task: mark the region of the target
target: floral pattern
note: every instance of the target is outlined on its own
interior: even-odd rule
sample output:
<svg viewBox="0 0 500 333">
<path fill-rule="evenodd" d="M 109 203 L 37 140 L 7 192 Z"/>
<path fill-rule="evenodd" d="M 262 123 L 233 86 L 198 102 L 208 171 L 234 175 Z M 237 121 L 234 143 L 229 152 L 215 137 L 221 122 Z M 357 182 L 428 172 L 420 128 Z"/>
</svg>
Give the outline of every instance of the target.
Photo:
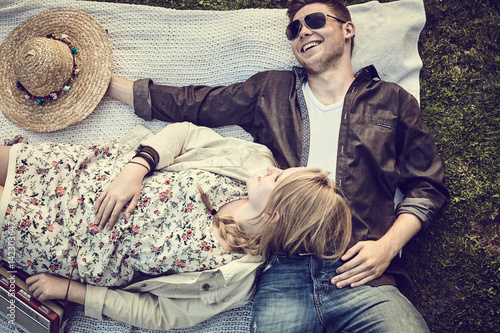
<svg viewBox="0 0 500 333">
<path fill-rule="evenodd" d="M 246 195 L 246 187 L 228 177 L 200 170 L 185 170 L 181 172 L 158 171 L 144 180 L 140 200 L 132 216 L 128 220 L 122 212 L 113 229 L 100 231 L 94 223 L 95 216 L 93 212 L 94 203 L 99 194 L 118 174 L 131 156 L 123 154 L 120 144 L 116 143 L 90 147 L 52 143 L 34 145 L 16 144 L 11 150 L 10 158 L 16 158 L 13 178 L 14 182 L 11 193 L 4 193 L 2 200 L 8 200 L 7 209 L 3 217 L 2 236 L 11 228 L 15 228 L 16 242 L 16 265 L 32 275 L 44 271 L 78 279 L 83 282 L 101 286 L 119 286 L 128 283 L 139 272 L 153 275 L 174 272 L 198 271 L 215 268 L 242 256 L 238 254 L 224 253 L 212 231 L 213 217 L 201 200 L 197 188 L 198 184 L 204 189 L 216 210 L 228 202 L 239 199 Z M 8 247 L 5 237 L 0 239 L 0 257 Z"/>
</svg>

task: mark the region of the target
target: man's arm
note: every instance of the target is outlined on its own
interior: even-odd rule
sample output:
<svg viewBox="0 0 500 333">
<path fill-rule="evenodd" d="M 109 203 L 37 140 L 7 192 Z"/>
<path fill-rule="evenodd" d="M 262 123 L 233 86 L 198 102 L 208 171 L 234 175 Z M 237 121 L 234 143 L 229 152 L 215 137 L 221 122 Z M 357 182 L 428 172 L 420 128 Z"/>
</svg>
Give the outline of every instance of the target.
<svg viewBox="0 0 500 333">
<path fill-rule="evenodd" d="M 119 100 L 133 107 L 133 81 L 123 78 L 118 76 L 112 75 L 108 89 L 106 94 L 111 97 Z"/>
<path fill-rule="evenodd" d="M 339 288 L 347 286 L 356 287 L 367 283 L 379 277 L 386 269 L 394 257 L 398 254 L 405 244 L 419 232 L 421 228 L 421 222 L 417 217 L 411 214 L 400 214 L 393 225 L 382 238 L 376 241 L 362 241 L 357 243 L 342 256 L 340 260 L 347 261 L 346 263 L 337 269 L 337 275 L 330 281 Z"/>
<path fill-rule="evenodd" d="M 270 86 L 267 82 L 282 82 L 286 80 L 295 80 L 293 73 L 285 71 L 274 71 L 257 73 L 242 82 L 238 82 L 225 86 L 192 85 L 184 86 L 174 86 L 166 84 L 155 84 L 151 79 L 140 79 L 132 82 L 116 77 L 112 77 L 108 95 L 133 106 L 135 114 L 139 117 L 148 120 L 156 119 L 161 121 L 174 122 L 188 121 L 200 126 L 217 127 L 232 125 L 238 125 L 251 134 L 255 123 L 255 118 L 263 107 L 267 108 L 275 108 L 275 103 L 284 99 L 283 104 L 290 95 L 289 89 L 273 89 L 269 92 Z M 277 99 L 264 98 L 263 94 L 277 95 Z M 294 87 L 290 82 L 283 82 L 284 87 Z M 265 126 L 259 122 L 257 126 Z"/>
<path fill-rule="evenodd" d="M 396 207 L 396 220 L 384 236 L 376 241 L 362 241 L 353 246 L 341 259 L 347 261 L 337 271 L 338 275 L 331 280 L 340 288 L 349 285 L 353 287 L 368 283 L 382 275 L 392 260 L 409 240 L 421 230 L 427 228 L 436 215 L 438 211 L 449 197 L 449 193 L 444 185 L 444 172 L 435 143 L 428 129 L 422 121 L 418 102 L 408 94 L 406 99 L 402 101 L 399 114 L 398 136 L 395 141 L 399 153 L 396 158 L 400 175 L 400 179 L 397 185 L 405 195 L 403 199 Z"/>
</svg>

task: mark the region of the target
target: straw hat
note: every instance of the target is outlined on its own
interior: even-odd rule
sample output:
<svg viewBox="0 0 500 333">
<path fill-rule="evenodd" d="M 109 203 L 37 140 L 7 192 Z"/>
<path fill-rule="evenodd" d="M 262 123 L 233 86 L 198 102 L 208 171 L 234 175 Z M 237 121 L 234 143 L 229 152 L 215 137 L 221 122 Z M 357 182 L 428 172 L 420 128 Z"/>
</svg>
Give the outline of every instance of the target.
<svg viewBox="0 0 500 333">
<path fill-rule="evenodd" d="M 112 52 L 110 40 L 104 28 L 92 17 L 83 11 L 63 8 L 46 11 L 32 17 L 15 28 L 0 45 L 0 108 L 11 121 L 26 129 L 39 132 L 49 132 L 61 129 L 84 119 L 93 111 L 103 97 L 109 84 L 112 70 Z"/>
</svg>

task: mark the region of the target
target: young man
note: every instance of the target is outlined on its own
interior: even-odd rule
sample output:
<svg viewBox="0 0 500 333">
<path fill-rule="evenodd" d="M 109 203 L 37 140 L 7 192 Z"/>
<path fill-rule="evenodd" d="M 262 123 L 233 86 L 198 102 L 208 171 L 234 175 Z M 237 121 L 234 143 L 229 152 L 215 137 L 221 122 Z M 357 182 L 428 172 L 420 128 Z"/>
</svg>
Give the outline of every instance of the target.
<svg viewBox="0 0 500 333">
<path fill-rule="evenodd" d="M 422 121 L 418 104 L 414 97 L 395 84 L 381 81 L 374 67 L 370 65 L 354 75 L 350 66 L 355 27 L 344 4 L 334 0 L 292 0 L 288 12 L 291 22 L 287 29 L 293 53 L 302 67 L 289 71 L 269 71 L 256 74 L 244 82 L 224 87 L 190 86 L 181 88 L 155 85 L 149 80 L 130 81 L 117 77 L 112 78 L 108 94 L 134 106 L 136 114 L 145 119 L 158 119 L 168 121 L 190 121 L 200 125 L 215 127 L 234 124 L 239 125 L 253 136 L 255 141 L 269 146 L 282 167 L 297 166 L 315 166 L 332 171 L 340 188 L 353 206 L 353 245 L 338 262 L 320 260 L 306 254 L 294 257 L 277 254 L 271 258 L 260 279 L 255 299 L 253 332 L 315 332 L 319 331 L 380 332 L 429 332 L 424 319 L 396 287 L 410 284 L 407 273 L 400 263 L 398 254 L 404 245 L 420 230 L 428 226 L 449 196 L 443 182 L 444 172 L 433 138 Z M 405 194 L 402 200 L 394 209 L 394 197 L 397 187 Z"/>
</svg>

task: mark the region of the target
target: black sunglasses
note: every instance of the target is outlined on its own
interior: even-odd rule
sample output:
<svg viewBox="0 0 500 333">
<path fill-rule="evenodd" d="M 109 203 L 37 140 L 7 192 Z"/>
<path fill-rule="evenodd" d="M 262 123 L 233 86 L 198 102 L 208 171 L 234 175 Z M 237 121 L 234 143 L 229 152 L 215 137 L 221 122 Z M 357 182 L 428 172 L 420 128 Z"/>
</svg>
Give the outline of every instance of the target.
<svg viewBox="0 0 500 333">
<path fill-rule="evenodd" d="M 340 19 L 330 15 L 320 12 L 316 12 L 304 16 L 302 19 L 298 19 L 293 21 L 288 25 L 286 29 L 286 33 L 287 37 L 290 41 L 297 38 L 302 28 L 302 24 L 301 21 L 303 21 L 305 25 L 310 29 L 315 30 L 323 28 L 326 24 L 326 18 L 327 16 L 336 20 L 342 23 L 346 23 L 347 22 Z"/>
</svg>

